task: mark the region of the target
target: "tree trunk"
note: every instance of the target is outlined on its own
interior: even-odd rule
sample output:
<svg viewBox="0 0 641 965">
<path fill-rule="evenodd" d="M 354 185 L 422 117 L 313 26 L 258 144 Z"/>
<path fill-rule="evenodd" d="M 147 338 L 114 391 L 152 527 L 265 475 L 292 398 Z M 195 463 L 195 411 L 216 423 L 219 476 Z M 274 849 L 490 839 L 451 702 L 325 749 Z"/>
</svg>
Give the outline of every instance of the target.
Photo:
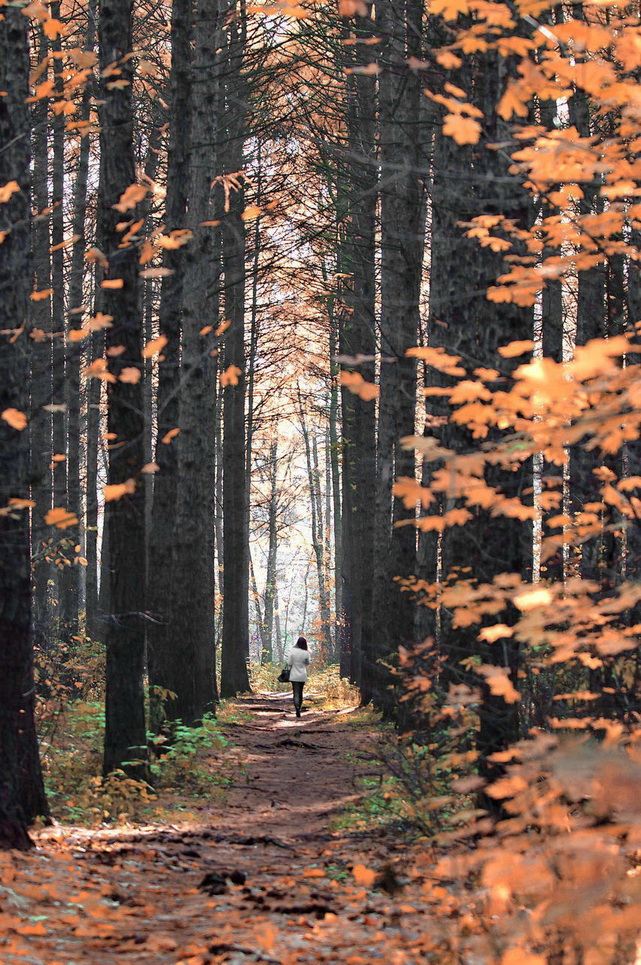
<svg viewBox="0 0 641 965">
<path fill-rule="evenodd" d="M 358 368 L 366 381 L 374 382 L 376 268 L 375 245 L 377 182 L 375 135 L 375 81 L 373 76 L 355 73 L 347 75 L 346 110 L 346 142 L 338 188 L 339 205 L 343 218 L 343 238 L 340 245 L 338 270 L 345 278 L 342 294 L 344 310 L 340 311 L 338 345 L 341 355 L 355 356 L 359 353 L 370 359 Z M 340 660 L 341 674 L 360 684 L 364 641 L 369 642 L 372 634 L 372 580 L 362 561 L 373 559 L 374 547 L 373 524 L 375 493 L 375 405 L 342 388 L 341 393 L 342 444 L 341 451 L 342 488 L 341 543 L 336 552 L 341 555 L 341 597 L 342 603 Z M 373 33 L 371 18 L 358 16 L 354 18 L 354 39 L 364 41 L 344 49 L 353 52 L 353 66 L 363 66 L 371 61 L 371 48 L 364 43 Z"/>
<path fill-rule="evenodd" d="M 225 364 L 236 375 L 223 389 L 224 434 L 223 439 L 223 625 L 221 675 L 221 693 L 225 698 L 250 689 L 246 663 L 249 651 L 248 584 L 248 554 L 249 550 L 247 477 L 245 470 L 245 447 L 246 435 L 245 414 L 246 368 L 244 337 L 245 287 L 245 226 L 241 217 L 244 207 L 244 192 L 242 186 L 230 193 L 222 225 L 225 304 L 225 317 L 231 323 L 225 339 Z M 226 152 L 223 174 L 232 175 L 242 171 L 248 87 L 242 77 L 245 37 L 244 14 L 241 10 L 227 28 L 227 55 L 224 111 Z"/>
<path fill-rule="evenodd" d="M 363 672 L 363 700 L 372 700 L 388 714 L 392 709 L 391 678 L 383 663 L 399 645 L 414 642 L 414 604 L 392 581 L 414 574 L 416 565 L 415 530 L 411 524 L 393 530 L 394 524 L 413 519 L 414 509 L 406 509 L 401 500 L 392 501 L 391 489 L 396 477 L 414 477 L 414 454 L 403 449 L 399 440 L 415 432 L 416 360 L 404 357 L 407 349 L 417 344 L 419 323 L 419 301 L 422 266 L 422 223 L 423 187 L 419 179 L 419 141 L 421 85 L 418 75 L 407 67 L 407 57 L 415 55 L 421 29 L 421 3 L 392 0 L 377 11 L 377 31 L 388 39 L 381 53 L 379 85 L 381 240 L 380 390 L 377 435 L 377 483 L 374 576 L 374 624 L 375 628 L 366 650 Z"/>
<path fill-rule="evenodd" d="M 30 253 L 30 145 L 29 114 L 27 106 L 29 66 L 27 39 L 28 21 L 19 8 L 6 7 L 0 26 L 0 89 L 5 93 L 0 102 L 0 184 L 16 181 L 20 188 L 0 208 L 0 338 L 0 456 L 2 463 L 0 493 L 0 849 L 28 849 L 31 845 L 26 825 L 39 813 L 47 813 L 33 720 L 34 690 L 31 638 L 30 539 L 26 506 L 6 512 L 11 500 L 27 497 L 28 436 L 11 412 L 24 413 L 28 406 L 28 341 L 13 338 L 11 333 L 27 323 L 31 276 Z"/>
<path fill-rule="evenodd" d="M 215 166 L 215 155 L 212 140 L 212 103 L 218 107 L 217 74 L 220 68 L 216 53 L 221 44 L 219 0 L 201 0 L 197 7 L 194 31 L 194 64 L 192 76 L 189 193 L 189 226 L 193 234 L 185 254 L 180 411 L 178 447 L 177 515 L 174 536 L 173 612 L 172 616 L 174 673 L 176 698 L 168 707 L 170 714 L 191 725 L 213 710 L 216 702 L 214 596 L 214 486 L 215 472 L 214 449 L 216 412 L 214 404 L 215 365 L 210 353 L 211 339 L 200 333 L 205 325 L 218 325 L 218 303 L 212 292 L 218 287 L 220 266 L 216 230 L 201 223 L 212 220 L 210 196 Z M 176 639 L 183 641 L 177 648 Z"/>
<path fill-rule="evenodd" d="M 121 247 L 122 233 L 117 227 L 124 215 L 114 207 L 135 180 L 132 109 L 131 0 L 101 0 L 99 23 L 100 66 L 102 79 L 98 229 L 99 245 L 109 261 L 103 286 L 114 280 L 119 287 L 103 288 L 102 310 L 114 319 L 107 333 L 107 348 L 124 347 L 124 352 L 110 359 L 110 373 L 115 381 L 108 381 L 108 432 L 117 443 L 109 448 L 109 485 L 127 487 L 122 496 L 106 503 L 105 524 L 109 546 L 110 611 L 106 633 L 106 716 L 104 774 L 119 768 L 138 778 L 147 777 L 147 749 L 143 681 L 145 665 L 145 577 L 144 488 L 139 475 L 144 462 L 143 383 L 119 380 L 124 368 L 143 371 L 142 346 L 142 321 L 139 314 L 137 249 L 132 245 Z"/>
</svg>

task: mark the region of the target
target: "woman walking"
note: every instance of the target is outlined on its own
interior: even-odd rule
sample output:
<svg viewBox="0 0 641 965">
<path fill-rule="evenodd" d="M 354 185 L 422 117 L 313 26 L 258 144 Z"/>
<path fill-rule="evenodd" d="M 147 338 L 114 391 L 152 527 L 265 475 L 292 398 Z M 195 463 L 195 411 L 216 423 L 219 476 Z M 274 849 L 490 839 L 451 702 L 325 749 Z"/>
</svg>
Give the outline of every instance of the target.
<svg viewBox="0 0 641 965">
<path fill-rule="evenodd" d="M 290 681 L 292 685 L 293 693 L 293 700 L 297 718 L 301 718 L 301 713 L 304 685 L 307 679 L 307 667 L 310 661 L 310 656 L 306 639 L 300 636 L 290 652 L 288 659 L 288 665 L 290 668 Z"/>
</svg>

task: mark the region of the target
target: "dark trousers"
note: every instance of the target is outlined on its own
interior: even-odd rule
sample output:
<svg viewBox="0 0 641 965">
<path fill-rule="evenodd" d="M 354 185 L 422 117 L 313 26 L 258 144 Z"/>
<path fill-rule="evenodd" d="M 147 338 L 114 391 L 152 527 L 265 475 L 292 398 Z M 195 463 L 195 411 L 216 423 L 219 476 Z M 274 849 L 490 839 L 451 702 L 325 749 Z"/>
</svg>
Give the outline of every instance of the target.
<svg viewBox="0 0 641 965">
<path fill-rule="evenodd" d="M 296 710 L 300 710 L 302 706 L 303 694 L 304 682 L 291 681 L 293 692 L 293 697 L 294 705 Z"/>
</svg>

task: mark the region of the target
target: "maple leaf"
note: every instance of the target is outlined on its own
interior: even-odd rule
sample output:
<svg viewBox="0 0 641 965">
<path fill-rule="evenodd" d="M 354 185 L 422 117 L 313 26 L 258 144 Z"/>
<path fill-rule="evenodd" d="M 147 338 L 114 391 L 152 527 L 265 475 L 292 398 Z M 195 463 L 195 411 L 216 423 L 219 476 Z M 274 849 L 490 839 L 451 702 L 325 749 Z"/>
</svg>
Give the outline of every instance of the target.
<svg viewBox="0 0 641 965">
<path fill-rule="evenodd" d="M 19 410 L 10 407 L 4 410 L 0 413 L 0 417 L 13 428 L 19 431 L 23 430 L 27 427 L 28 421 L 27 416 Z"/>
<path fill-rule="evenodd" d="M 465 117 L 460 114 L 446 114 L 444 119 L 443 128 L 443 134 L 451 137 L 460 145 L 477 143 L 481 134 L 481 125 L 473 118 Z"/>
</svg>

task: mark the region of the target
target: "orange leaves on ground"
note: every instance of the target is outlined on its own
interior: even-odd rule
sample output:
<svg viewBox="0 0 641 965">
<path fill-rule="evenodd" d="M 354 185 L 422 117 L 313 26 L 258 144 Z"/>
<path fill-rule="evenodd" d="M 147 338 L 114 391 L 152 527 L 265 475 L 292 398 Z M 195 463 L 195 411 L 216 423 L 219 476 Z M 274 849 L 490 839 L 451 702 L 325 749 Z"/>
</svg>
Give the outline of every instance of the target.
<svg viewBox="0 0 641 965">
<path fill-rule="evenodd" d="M 147 342 L 142 351 L 142 358 L 152 358 L 160 353 L 168 343 L 167 337 L 161 334 L 160 336 Z"/>
<path fill-rule="evenodd" d="M 122 194 L 117 204 L 113 205 L 114 210 L 124 213 L 135 208 L 141 201 L 145 199 L 149 191 L 148 187 L 144 185 L 132 184 Z"/>
<path fill-rule="evenodd" d="M 379 397 L 380 391 L 378 386 L 366 381 L 360 373 L 343 371 L 339 375 L 339 383 L 364 401 L 371 401 Z"/>
<path fill-rule="evenodd" d="M 60 529 L 64 529 L 78 524 L 78 517 L 73 513 L 61 507 L 57 507 L 49 510 L 45 515 L 44 520 L 47 525 L 53 525 Z"/>
<path fill-rule="evenodd" d="M 120 499 L 125 496 L 135 493 L 136 489 L 136 479 L 130 478 L 123 483 L 106 485 L 103 488 L 103 494 L 105 502 L 109 502 Z"/>
<path fill-rule="evenodd" d="M 225 371 L 220 374 L 219 378 L 220 382 L 223 387 L 231 386 L 235 386 L 239 384 L 239 380 L 242 374 L 242 369 L 231 363 Z"/>
<path fill-rule="evenodd" d="M 19 431 L 23 430 L 27 427 L 28 421 L 27 416 L 22 412 L 14 408 L 10 407 L 0 412 L 0 417 L 13 428 Z"/>
<path fill-rule="evenodd" d="M 377 872 L 361 864 L 355 864 L 352 869 L 352 874 L 357 885 L 368 889 L 372 887 L 377 877 Z"/>
</svg>

